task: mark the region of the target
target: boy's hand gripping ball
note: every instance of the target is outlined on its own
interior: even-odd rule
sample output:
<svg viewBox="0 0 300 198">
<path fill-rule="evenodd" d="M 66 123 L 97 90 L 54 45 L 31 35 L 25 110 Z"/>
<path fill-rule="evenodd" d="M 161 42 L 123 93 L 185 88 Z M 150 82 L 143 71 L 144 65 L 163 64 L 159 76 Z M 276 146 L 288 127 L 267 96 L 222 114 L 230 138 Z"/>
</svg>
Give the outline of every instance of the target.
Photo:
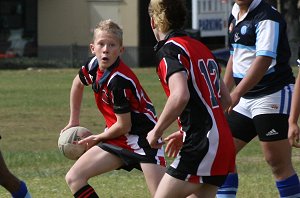
<svg viewBox="0 0 300 198">
<path fill-rule="evenodd" d="M 58 147 L 60 151 L 63 155 L 69 159 L 73 160 L 77 160 L 86 150 L 86 146 L 77 144 L 80 140 L 93 134 L 86 128 L 79 126 L 75 126 L 77 127 L 72 127 L 66 130 L 60 134 L 60 136 L 58 140 Z"/>
</svg>

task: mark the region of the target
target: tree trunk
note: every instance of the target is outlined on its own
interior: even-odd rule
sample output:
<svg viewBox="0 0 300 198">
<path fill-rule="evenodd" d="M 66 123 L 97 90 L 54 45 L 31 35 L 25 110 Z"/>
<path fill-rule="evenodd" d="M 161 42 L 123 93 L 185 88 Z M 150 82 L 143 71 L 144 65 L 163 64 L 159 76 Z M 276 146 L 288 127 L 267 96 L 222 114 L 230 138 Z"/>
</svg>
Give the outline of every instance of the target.
<svg viewBox="0 0 300 198">
<path fill-rule="evenodd" d="M 277 9 L 284 17 L 286 21 L 287 25 L 287 33 L 291 50 L 292 54 L 291 56 L 290 63 L 292 65 L 296 65 L 296 61 L 299 57 L 298 56 L 298 49 L 300 45 L 300 29 L 299 24 L 300 26 L 299 17 L 300 17 L 298 4 L 300 5 L 299 1 L 297 0 L 266 0 L 266 2 L 267 2 Z"/>
<path fill-rule="evenodd" d="M 299 17 L 298 0 L 280 0 L 281 6 L 282 11 L 281 12 L 284 16 L 285 19 L 287 23 L 287 31 L 289 42 L 291 49 L 292 55 L 290 60 L 290 64 L 292 65 L 296 65 L 296 61 L 298 57 L 298 46 L 300 46 L 300 30 L 299 25 L 300 25 L 299 21 Z"/>
</svg>

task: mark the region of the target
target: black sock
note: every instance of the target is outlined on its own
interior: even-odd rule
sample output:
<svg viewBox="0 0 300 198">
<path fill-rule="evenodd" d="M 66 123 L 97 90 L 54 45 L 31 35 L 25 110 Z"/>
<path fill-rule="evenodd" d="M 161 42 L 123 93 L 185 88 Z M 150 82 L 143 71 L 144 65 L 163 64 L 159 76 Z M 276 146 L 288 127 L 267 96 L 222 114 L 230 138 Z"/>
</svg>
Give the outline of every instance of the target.
<svg viewBox="0 0 300 198">
<path fill-rule="evenodd" d="M 83 187 L 74 194 L 74 198 L 99 198 L 95 191 L 90 185 L 87 185 Z"/>
</svg>

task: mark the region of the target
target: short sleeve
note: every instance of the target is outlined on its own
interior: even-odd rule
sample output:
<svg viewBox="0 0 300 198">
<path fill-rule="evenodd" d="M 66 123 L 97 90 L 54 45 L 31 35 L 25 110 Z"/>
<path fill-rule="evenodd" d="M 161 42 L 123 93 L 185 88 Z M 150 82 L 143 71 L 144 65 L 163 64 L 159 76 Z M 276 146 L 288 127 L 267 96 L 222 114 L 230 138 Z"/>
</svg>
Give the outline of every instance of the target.
<svg viewBox="0 0 300 198">
<path fill-rule="evenodd" d="M 80 68 L 78 73 L 79 75 L 79 77 L 82 83 L 87 86 L 93 83 L 96 79 L 98 64 L 98 62 L 96 56 L 89 58 L 87 62 Z"/>
<path fill-rule="evenodd" d="M 131 91 L 129 90 L 128 90 L 120 88 L 115 88 L 112 90 L 113 100 L 113 108 L 115 113 L 118 114 L 127 113 L 131 111 L 130 107 L 130 103 L 127 97 L 126 96 L 126 91 Z"/>
</svg>

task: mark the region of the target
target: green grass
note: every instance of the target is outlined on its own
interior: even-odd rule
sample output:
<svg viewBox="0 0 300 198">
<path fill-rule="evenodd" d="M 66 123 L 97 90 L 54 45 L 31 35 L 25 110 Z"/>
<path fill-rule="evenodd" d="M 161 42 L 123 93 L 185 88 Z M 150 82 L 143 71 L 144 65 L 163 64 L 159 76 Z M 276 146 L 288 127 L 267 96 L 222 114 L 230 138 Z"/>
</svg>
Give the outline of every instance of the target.
<svg viewBox="0 0 300 198">
<path fill-rule="evenodd" d="M 72 197 L 63 177 L 74 162 L 63 157 L 59 152 L 57 146 L 57 141 L 60 130 L 67 124 L 69 117 L 69 92 L 73 78 L 78 72 L 74 69 L 40 69 L 36 70 L 0 70 L 0 133 L 2 137 L 0 141 L 0 147 L 7 163 L 12 172 L 27 183 L 33 198 L 63 198 Z M 240 185 L 238 197 L 248 198 L 259 197 L 279 197 L 269 168 L 265 162 L 257 140 L 248 145 L 238 156 L 237 160 L 240 176 Z M 91 179 L 90 183 L 102 197 L 130 198 L 134 197 L 139 198 L 150 197 L 141 172 L 137 171 L 127 172 L 122 170 L 109 173 Z M 159 114 L 164 106 L 166 98 L 155 73 L 155 68 L 144 68 L 142 69 L 134 69 L 153 102 Z M 103 119 L 99 114 L 89 87 L 85 92 L 81 115 L 81 124 L 94 132 L 99 132 L 104 128 Z M 300 151 L 294 150 L 293 155 L 294 165 L 300 174 Z M 0 198 L 7 198 L 11 196 L 0 186 Z M 176 129 L 176 123 L 165 133 L 167 134 Z"/>
</svg>

